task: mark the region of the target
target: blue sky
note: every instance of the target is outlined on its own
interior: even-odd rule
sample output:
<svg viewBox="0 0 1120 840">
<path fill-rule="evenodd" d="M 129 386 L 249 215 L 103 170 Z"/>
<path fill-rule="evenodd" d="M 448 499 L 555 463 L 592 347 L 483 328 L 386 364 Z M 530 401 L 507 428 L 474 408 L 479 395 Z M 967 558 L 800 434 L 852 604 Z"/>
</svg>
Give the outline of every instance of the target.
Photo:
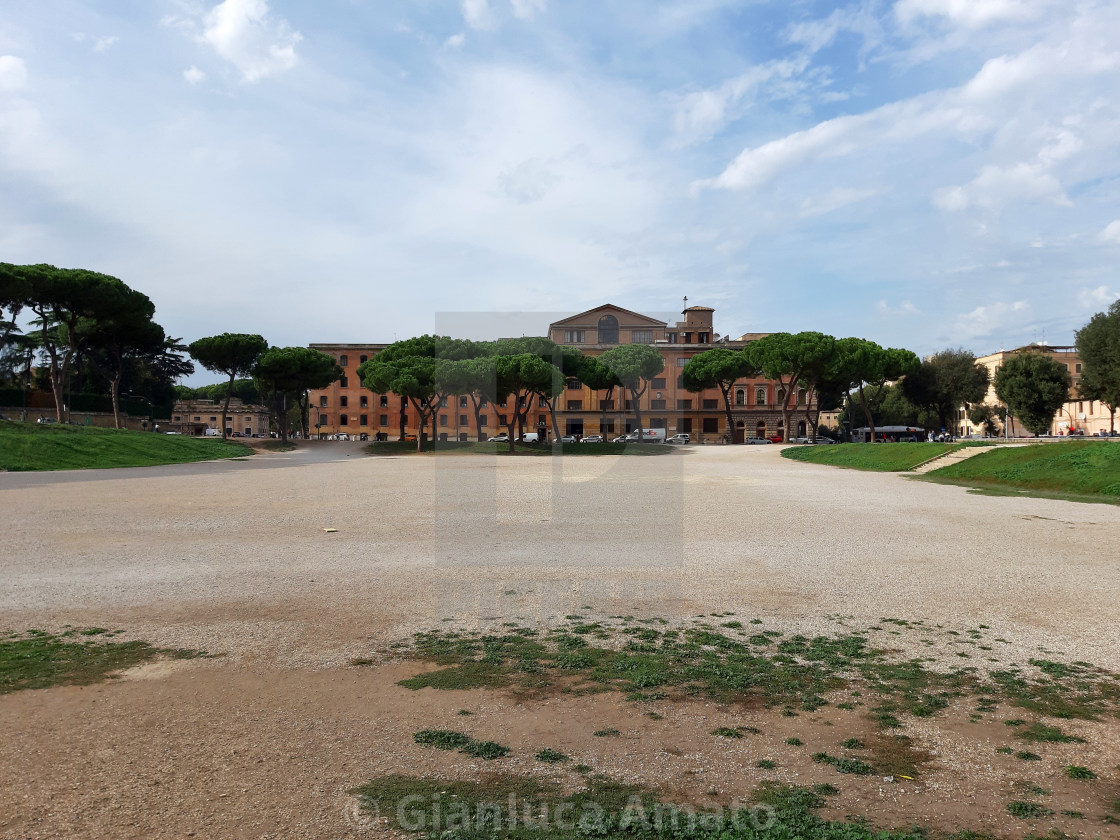
<svg viewBox="0 0 1120 840">
<path fill-rule="evenodd" d="M 927 352 L 958 345 L 982 353 L 1035 340 L 1070 343 L 1074 330 L 1120 295 L 1120 5 L 1110 0 L 857 0 L 849 4 L 788 0 L 324 0 L 315 4 L 290 0 L 6 0 L 0 7 L 0 260 L 87 267 L 113 274 L 153 297 L 161 324 L 186 340 L 222 331 L 261 332 L 272 344 L 386 340 L 432 330 L 447 311 L 575 312 L 607 301 L 650 313 L 679 311 L 681 298 L 714 307 L 720 333 L 813 329 Z"/>
</svg>

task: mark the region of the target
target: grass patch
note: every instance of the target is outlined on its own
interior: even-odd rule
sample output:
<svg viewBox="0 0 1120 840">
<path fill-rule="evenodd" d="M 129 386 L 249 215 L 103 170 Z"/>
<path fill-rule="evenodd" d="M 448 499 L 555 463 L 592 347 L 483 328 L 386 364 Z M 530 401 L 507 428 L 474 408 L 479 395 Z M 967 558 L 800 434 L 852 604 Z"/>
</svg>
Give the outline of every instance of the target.
<svg viewBox="0 0 1120 840">
<path fill-rule="evenodd" d="M 770 770 L 777 768 L 777 763 L 768 759 L 763 759 L 755 762 L 755 767 L 759 769 Z"/>
<path fill-rule="evenodd" d="M 488 774 L 476 781 L 453 781 L 401 775 L 383 776 L 351 791 L 363 812 L 387 819 L 387 829 L 393 833 L 459 840 L 488 840 L 492 838 L 566 840 L 589 837 L 636 838 L 672 837 L 676 840 L 761 840 L 765 838 L 795 837 L 807 840 L 921 840 L 921 831 L 878 831 L 861 822 L 827 821 L 813 813 L 825 804 L 824 796 L 838 792 L 831 786 L 819 786 L 821 790 L 766 782 L 754 793 L 755 811 L 717 811 L 663 802 L 656 793 L 646 788 L 625 785 L 597 774 L 586 777 L 586 787 L 569 794 L 553 782 L 507 774 Z M 759 821 L 772 818 L 774 823 L 766 828 L 755 828 Z"/>
<path fill-rule="evenodd" d="M 99 632 L 71 630 L 60 636 L 36 631 L 0 642 L 0 694 L 29 689 L 39 689 L 62 685 L 90 685 L 112 678 L 117 673 L 161 656 L 179 659 L 195 658 L 201 655 L 198 651 L 161 649 L 142 641 L 114 642 L 102 637 L 110 635 L 100 628 L 92 628 Z"/>
<path fill-rule="evenodd" d="M 1038 803 L 1018 800 L 1009 803 L 1007 807 L 1008 812 L 1013 816 L 1020 819 L 1035 819 L 1054 814 L 1054 811 Z"/>
<path fill-rule="evenodd" d="M 477 741 L 466 734 L 448 730 L 422 730 L 414 734 L 413 739 L 415 743 L 443 750 L 456 750 L 464 754 L 490 760 L 502 757 L 511 753 L 509 748 L 492 741 Z"/>
<path fill-rule="evenodd" d="M 1081 500 L 1120 502 L 1120 448 L 1107 441 L 1079 441 L 1017 447 L 994 447 L 988 452 L 929 473 L 924 479 L 992 490 L 1027 491 L 1036 494 Z"/>
<path fill-rule="evenodd" d="M 962 444 L 952 444 L 920 442 L 921 443 L 873 444 L 852 443 L 836 446 L 814 446 L 788 447 L 781 452 L 782 457 L 797 461 L 871 471 L 884 471 L 895 472 L 911 470 L 925 462 L 960 448 Z"/>
<path fill-rule="evenodd" d="M 814 762 L 826 764 L 832 766 L 840 773 L 859 775 L 871 775 L 876 769 L 862 760 L 856 759 L 832 756 L 824 752 L 818 752 L 811 756 Z"/>
<path fill-rule="evenodd" d="M 252 448 L 232 441 L 223 441 L 219 438 L 206 438 L 55 424 L 44 425 L 0 420 L 0 471 L 42 471 L 150 466 L 233 458 L 254 454 Z"/>
<path fill-rule="evenodd" d="M 562 763 L 570 760 L 569 756 L 550 748 L 546 748 L 539 751 L 535 756 L 536 760 L 543 763 Z"/>
<path fill-rule="evenodd" d="M 738 739 L 743 737 L 743 733 L 737 729 L 726 727 L 719 727 L 711 731 L 711 734 L 720 737 Z"/>
<path fill-rule="evenodd" d="M 1095 772 L 1084 766 L 1070 765 L 1066 767 L 1066 774 L 1069 778 L 1077 780 L 1085 780 L 1089 781 L 1094 780 L 1098 777 Z"/>
<path fill-rule="evenodd" d="M 1060 728 L 1036 722 L 1015 732 L 1015 736 L 1030 742 L 1071 743 L 1085 743 L 1084 739 L 1063 733 Z"/>
<path fill-rule="evenodd" d="M 596 730 L 593 734 L 597 737 L 620 737 L 621 733 L 618 729 L 611 728 L 607 729 Z"/>
</svg>

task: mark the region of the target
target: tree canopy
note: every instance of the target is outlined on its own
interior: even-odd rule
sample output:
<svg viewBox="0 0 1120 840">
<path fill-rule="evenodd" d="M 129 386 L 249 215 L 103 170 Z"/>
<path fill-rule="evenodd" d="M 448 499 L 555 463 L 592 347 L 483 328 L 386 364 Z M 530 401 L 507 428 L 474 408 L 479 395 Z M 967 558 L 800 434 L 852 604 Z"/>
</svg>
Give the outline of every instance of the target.
<svg viewBox="0 0 1120 840">
<path fill-rule="evenodd" d="M 1107 312 L 1094 315 L 1087 324 L 1076 333 L 1076 344 L 1082 363 L 1082 376 L 1078 385 L 1079 395 L 1084 399 L 1101 401 L 1109 408 L 1111 416 L 1110 431 L 1115 431 L 1115 413 L 1120 404 L 1120 300 L 1112 304 Z"/>
<path fill-rule="evenodd" d="M 1038 352 L 1025 352 L 1009 357 L 1000 367 L 996 374 L 995 385 L 997 396 L 1020 421 L 1026 429 L 1036 435 L 1044 434 L 1049 431 L 1055 414 L 1069 398 L 1071 376 L 1066 366 L 1046 354 Z"/>
<path fill-rule="evenodd" d="M 798 386 L 802 384 L 811 387 L 815 379 L 824 376 L 837 361 L 836 338 L 819 332 L 806 331 L 795 334 L 785 333 L 775 333 L 764 336 L 748 345 L 745 352 L 752 365 L 766 377 L 777 381 L 784 394 L 779 406 L 783 416 L 783 438 L 788 441 L 790 437 L 790 418 L 798 397 Z"/>
<path fill-rule="evenodd" d="M 254 334 L 224 333 L 220 335 L 201 338 L 191 343 L 188 347 L 191 356 L 207 369 L 212 371 L 227 374 L 231 388 L 236 377 L 251 375 L 260 357 L 268 347 L 268 343 L 262 336 Z M 226 421 L 231 394 L 227 392 L 222 411 L 222 436 L 226 437 Z"/>
<path fill-rule="evenodd" d="M 608 369 L 623 387 L 629 392 L 632 410 L 637 424 L 637 430 L 640 434 L 644 428 L 640 408 L 640 399 L 647 389 L 649 381 L 664 371 L 664 358 L 660 351 L 650 345 L 640 344 L 625 344 L 613 347 L 599 356 L 600 364 Z"/>
<path fill-rule="evenodd" d="M 289 396 L 300 408 L 300 417 L 305 437 L 309 431 L 308 427 L 306 398 L 308 389 L 324 389 L 342 375 L 342 370 L 331 356 L 311 348 L 297 347 L 273 347 L 263 352 L 254 368 L 254 376 L 271 396 L 282 440 L 287 440 L 287 403 Z"/>
<path fill-rule="evenodd" d="M 682 381 L 685 388 L 690 391 L 696 393 L 712 388 L 718 388 L 723 398 L 727 424 L 728 434 L 734 434 L 734 426 L 730 396 L 731 390 L 737 380 L 757 375 L 758 371 L 745 351 L 726 348 L 713 348 L 693 356 L 685 365 L 682 371 Z"/>
<path fill-rule="evenodd" d="M 923 360 L 917 369 L 908 374 L 902 384 L 904 394 L 910 402 L 934 415 L 941 428 L 950 429 L 959 410 L 982 402 L 986 396 L 989 383 L 988 369 L 977 363 L 975 354 L 963 349 L 946 349 L 932 355 Z"/>
</svg>

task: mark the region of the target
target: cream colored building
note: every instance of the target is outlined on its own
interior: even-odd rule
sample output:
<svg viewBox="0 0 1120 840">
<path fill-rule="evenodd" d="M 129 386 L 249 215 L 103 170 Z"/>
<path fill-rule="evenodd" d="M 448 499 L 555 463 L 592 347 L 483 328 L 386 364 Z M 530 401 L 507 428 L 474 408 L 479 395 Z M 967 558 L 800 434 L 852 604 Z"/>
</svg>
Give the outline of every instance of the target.
<svg viewBox="0 0 1120 840">
<path fill-rule="evenodd" d="M 185 435 L 204 436 L 208 429 L 221 430 L 222 401 L 202 400 L 192 400 L 174 403 L 171 420 L 165 426 L 161 423 L 161 431 L 177 431 Z M 227 434 L 231 435 L 235 433 L 249 437 L 256 435 L 269 435 L 269 411 L 263 406 L 246 404 L 237 398 L 231 398 L 226 420 Z"/>
<path fill-rule="evenodd" d="M 1047 354 L 1066 367 L 1071 377 L 1070 398 L 1054 417 L 1049 434 L 1057 436 L 1073 434 L 1095 435 L 1102 430 L 1107 433 L 1111 426 L 1111 417 L 1107 406 L 1099 401 L 1079 399 L 1078 388 L 1082 373 L 1082 363 L 1075 347 L 1040 344 L 1031 344 L 1008 351 L 1003 350 L 977 358 L 977 362 L 988 369 L 990 378 L 988 392 L 984 401 L 990 404 L 1005 407 L 996 395 L 995 386 L 996 373 L 1008 358 L 1026 352 L 1038 352 Z M 962 407 L 958 413 L 958 435 L 983 434 L 983 429 L 972 424 L 967 415 L 967 411 Z M 1008 437 L 1026 436 L 1030 434 L 1012 415 L 1008 422 Z M 1001 421 L 999 434 L 1003 434 L 1003 425 Z"/>
</svg>

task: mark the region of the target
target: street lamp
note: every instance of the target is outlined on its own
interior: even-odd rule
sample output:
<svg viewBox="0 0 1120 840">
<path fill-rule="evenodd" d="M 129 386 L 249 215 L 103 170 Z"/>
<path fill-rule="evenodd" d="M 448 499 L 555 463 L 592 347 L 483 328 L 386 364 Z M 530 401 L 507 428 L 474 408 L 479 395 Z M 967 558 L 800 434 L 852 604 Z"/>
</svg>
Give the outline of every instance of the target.
<svg viewBox="0 0 1120 840">
<path fill-rule="evenodd" d="M 142 420 L 142 425 L 145 429 L 150 425 L 154 432 L 154 406 L 152 402 L 149 398 L 139 395 L 135 395 L 130 392 L 126 392 L 123 396 L 129 398 L 140 399 L 147 403 L 149 410 L 149 416 L 147 420 Z"/>
</svg>

